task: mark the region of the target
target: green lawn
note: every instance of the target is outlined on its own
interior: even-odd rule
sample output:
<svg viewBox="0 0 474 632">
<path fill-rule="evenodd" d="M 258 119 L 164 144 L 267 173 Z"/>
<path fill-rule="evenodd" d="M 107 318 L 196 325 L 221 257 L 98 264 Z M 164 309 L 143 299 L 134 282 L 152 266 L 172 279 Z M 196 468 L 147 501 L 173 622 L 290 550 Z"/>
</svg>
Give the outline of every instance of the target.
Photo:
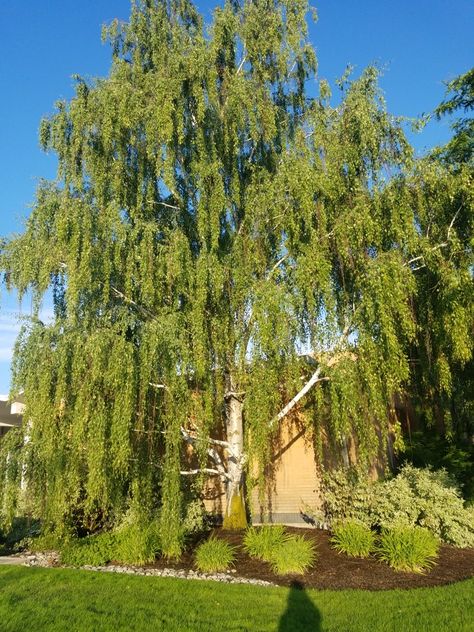
<svg viewBox="0 0 474 632">
<path fill-rule="evenodd" d="M 76 570 L 55 570 L 7 566 L 0 568 L 0 632 L 22 632 L 65 631 L 69 632 L 166 631 L 230 632 L 239 631 L 263 632 L 334 631 L 379 631 L 428 632 L 471 631 L 474 619 L 474 580 L 440 588 L 370 593 L 362 591 L 305 591 L 281 588 L 266 588 L 243 585 L 224 585 L 218 583 L 98 573 Z"/>
</svg>

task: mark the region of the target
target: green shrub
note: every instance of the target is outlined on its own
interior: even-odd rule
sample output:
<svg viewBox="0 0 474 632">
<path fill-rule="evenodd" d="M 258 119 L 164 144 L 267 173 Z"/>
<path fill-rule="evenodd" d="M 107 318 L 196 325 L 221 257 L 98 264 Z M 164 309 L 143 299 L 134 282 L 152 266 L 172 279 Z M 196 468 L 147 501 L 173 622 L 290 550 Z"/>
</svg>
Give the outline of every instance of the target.
<svg viewBox="0 0 474 632">
<path fill-rule="evenodd" d="M 113 549 L 111 559 L 117 561 L 128 564 L 136 564 L 141 565 L 153 562 L 160 550 L 159 526 L 157 521 L 152 521 L 141 524 L 137 523 L 132 523 L 124 526 L 118 529 L 114 532 L 116 544 L 114 551 Z"/>
<path fill-rule="evenodd" d="M 185 509 L 183 523 L 183 530 L 186 537 L 197 533 L 202 533 L 209 530 L 209 518 L 202 500 L 198 499 L 192 499 L 185 505 Z"/>
<path fill-rule="evenodd" d="M 304 574 L 314 562 L 316 558 L 316 552 L 314 544 L 302 536 L 296 535 L 288 536 L 274 551 L 271 560 L 272 569 L 277 575 L 294 574 Z"/>
<path fill-rule="evenodd" d="M 60 551 L 65 545 L 65 539 L 60 537 L 55 533 L 46 532 L 48 533 L 43 533 L 37 537 L 31 538 L 28 540 L 28 544 L 27 549 L 33 552 L 56 551 Z"/>
<path fill-rule="evenodd" d="M 61 563 L 68 566 L 82 566 L 86 565 L 101 566 L 106 564 L 112 559 L 112 555 L 117 546 L 117 541 L 116 536 L 112 533 L 101 533 L 101 534 L 80 538 L 74 538 L 63 545 L 60 555 Z"/>
<path fill-rule="evenodd" d="M 275 549 L 282 545 L 288 538 L 285 529 L 282 525 L 266 525 L 259 528 L 253 527 L 248 528 L 243 539 L 243 546 L 247 553 L 252 557 L 269 562 L 272 558 Z"/>
<path fill-rule="evenodd" d="M 423 527 L 399 526 L 388 529 L 384 529 L 381 535 L 379 544 L 377 548 L 380 559 L 386 562 L 395 570 L 421 573 L 432 567 L 437 556 L 439 547 L 439 540 L 429 531 Z"/>
<path fill-rule="evenodd" d="M 420 526 L 425 527 L 443 541 L 458 547 L 474 547 L 474 507 L 465 507 L 459 492 L 450 476 L 443 470 L 433 471 L 429 468 L 419 469 L 406 464 L 396 477 L 383 481 L 371 482 L 365 477 L 352 470 L 335 472 L 325 478 L 325 511 L 329 521 L 333 524 L 345 519 L 355 519 L 372 528 L 386 528 L 393 525 Z"/>
<path fill-rule="evenodd" d="M 354 468 L 334 470 L 326 474 L 323 479 L 324 511 L 327 521 L 332 525 L 347 519 L 354 519 L 370 527 L 373 523 L 372 508 L 374 504 L 375 487 L 368 477 Z"/>
<path fill-rule="evenodd" d="M 235 548 L 224 540 L 212 537 L 197 547 L 195 555 L 196 567 L 203 572 L 217 572 L 227 570 L 234 561 L 235 557 Z"/>
<path fill-rule="evenodd" d="M 333 535 L 331 539 L 331 543 L 334 549 L 341 553 L 344 553 L 350 556 L 364 558 L 368 557 L 374 548 L 375 540 L 375 535 L 367 526 L 354 520 L 348 520 L 336 524 L 333 529 Z"/>
<path fill-rule="evenodd" d="M 73 538 L 61 545 L 61 563 L 70 566 L 82 566 L 86 565 L 101 566 L 113 561 L 128 564 L 136 564 L 140 565 L 154 561 L 159 549 L 159 540 L 158 527 L 156 521 L 142 524 L 128 523 L 124 524 L 114 531 L 97 534 L 81 538 Z"/>
<path fill-rule="evenodd" d="M 15 517 L 10 523 L 9 528 L 2 533 L 0 533 L 0 541 L 4 546 L 4 550 L 10 552 L 18 552 L 23 550 L 29 548 L 30 541 L 39 536 L 41 531 L 40 522 L 37 520 L 24 517 Z"/>
<path fill-rule="evenodd" d="M 446 469 L 457 481 L 462 491 L 463 496 L 466 501 L 474 501 L 474 445 L 468 443 L 455 438 L 451 441 L 428 430 L 412 432 L 403 452 L 403 457 L 416 467 L 421 468 L 430 466 L 434 469 Z"/>
</svg>

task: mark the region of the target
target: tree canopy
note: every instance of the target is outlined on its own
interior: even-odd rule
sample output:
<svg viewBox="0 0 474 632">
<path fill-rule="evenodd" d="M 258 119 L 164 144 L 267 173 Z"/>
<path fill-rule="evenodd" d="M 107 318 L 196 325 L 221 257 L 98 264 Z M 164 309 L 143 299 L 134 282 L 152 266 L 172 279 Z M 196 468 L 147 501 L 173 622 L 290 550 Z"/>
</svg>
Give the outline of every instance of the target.
<svg viewBox="0 0 474 632">
<path fill-rule="evenodd" d="M 316 55 L 308 40 L 306 0 L 230 0 L 215 10 L 209 28 L 189 1 L 141 0 L 133 4 L 129 23 L 114 22 L 103 31 L 114 52 L 108 77 L 91 82 L 76 76 L 76 97 L 56 104 L 56 112 L 41 123 L 40 144 L 58 157 L 57 179 L 40 184 L 24 233 L 3 242 L 0 263 L 8 287 L 34 294 L 35 314 L 18 339 L 13 366 L 13 392 L 23 391 L 26 404 L 24 433 L 0 468 L 10 482 L 2 504 L 5 516 L 18 501 L 21 479 L 27 488 L 36 514 L 55 529 L 110 523 L 133 505 L 145 513 L 160 512 L 164 550 L 173 555 L 179 550 L 183 495 L 191 480 L 217 475 L 228 488 L 227 516 L 231 516 L 244 490 L 257 483 L 271 454 L 271 439 L 286 414 L 305 403 L 304 420 L 316 437 L 326 433 L 337 447 L 353 436 L 360 459 L 370 461 L 386 440 L 393 397 L 411 378 L 411 353 L 420 325 L 435 328 L 455 359 L 464 362 L 472 355 L 469 251 L 463 246 L 472 220 L 472 173 L 462 169 L 456 173 L 441 164 L 416 163 L 399 121 L 387 112 L 373 67 L 354 80 L 347 74 L 339 84 L 340 97 L 334 106 L 327 82 L 316 80 Z M 417 274 L 434 274 L 443 316 L 415 310 L 417 292 L 433 292 L 429 283 L 420 290 Z M 51 324 L 38 320 L 41 299 L 52 290 L 55 318 Z M 184 447 L 192 443 L 200 464 L 190 469 Z M 441 356 L 436 369 L 439 380 L 449 379 Z"/>
</svg>

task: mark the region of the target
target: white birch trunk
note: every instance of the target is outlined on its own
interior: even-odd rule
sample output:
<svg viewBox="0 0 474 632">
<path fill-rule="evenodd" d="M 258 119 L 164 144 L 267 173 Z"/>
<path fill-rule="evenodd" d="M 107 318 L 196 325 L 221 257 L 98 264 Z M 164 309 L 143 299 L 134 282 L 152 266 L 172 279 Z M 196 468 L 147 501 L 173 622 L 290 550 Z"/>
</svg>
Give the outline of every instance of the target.
<svg viewBox="0 0 474 632">
<path fill-rule="evenodd" d="M 238 516 L 234 515 L 237 508 L 242 520 L 245 515 L 245 509 L 243 501 L 244 455 L 243 414 L 243 404 L 238 394 L 235 392 L 233 380 L 229 376 L 228 383 L 228 389 L 226 395 L 226 428 L 227 440 L 229 447 L 228 451 L 227 472 L 228 476 L 226 484 L 226 509 L 225 516 L 233 523 L 234 518 L 238 521 Z M 230 524 L 230 527 L 239 527 L 242 525 Z"/>
</svg>

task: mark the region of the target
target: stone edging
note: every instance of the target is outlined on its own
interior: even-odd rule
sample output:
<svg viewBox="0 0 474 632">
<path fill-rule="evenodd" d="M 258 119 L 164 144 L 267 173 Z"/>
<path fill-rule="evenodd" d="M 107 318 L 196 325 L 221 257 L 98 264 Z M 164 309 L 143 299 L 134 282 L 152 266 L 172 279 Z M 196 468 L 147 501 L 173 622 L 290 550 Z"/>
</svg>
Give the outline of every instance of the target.
<svg viewBox="0 0 474 632">
<path fill-rule="evenodd" d="M 234 584 L 247 584 L 263 586 L 276 586 L 268 581 L 235 576 L 235 570 L 225 573 L 204 573 L 192 570 L 161 569 L 129 565 L 112 565 L 104 566 L 84 565 L 78 569 L 99 572 L 126 574 L 144 576 L 169 577 L 182 579 L 215 581 L 223 583 Z M 24 565 L 30 567 L 57 568 L 74 568 L 72 567 L 60 565 L 59 556 L 56 552 L 28 554 L 25 558 Z"/>
</svg>

